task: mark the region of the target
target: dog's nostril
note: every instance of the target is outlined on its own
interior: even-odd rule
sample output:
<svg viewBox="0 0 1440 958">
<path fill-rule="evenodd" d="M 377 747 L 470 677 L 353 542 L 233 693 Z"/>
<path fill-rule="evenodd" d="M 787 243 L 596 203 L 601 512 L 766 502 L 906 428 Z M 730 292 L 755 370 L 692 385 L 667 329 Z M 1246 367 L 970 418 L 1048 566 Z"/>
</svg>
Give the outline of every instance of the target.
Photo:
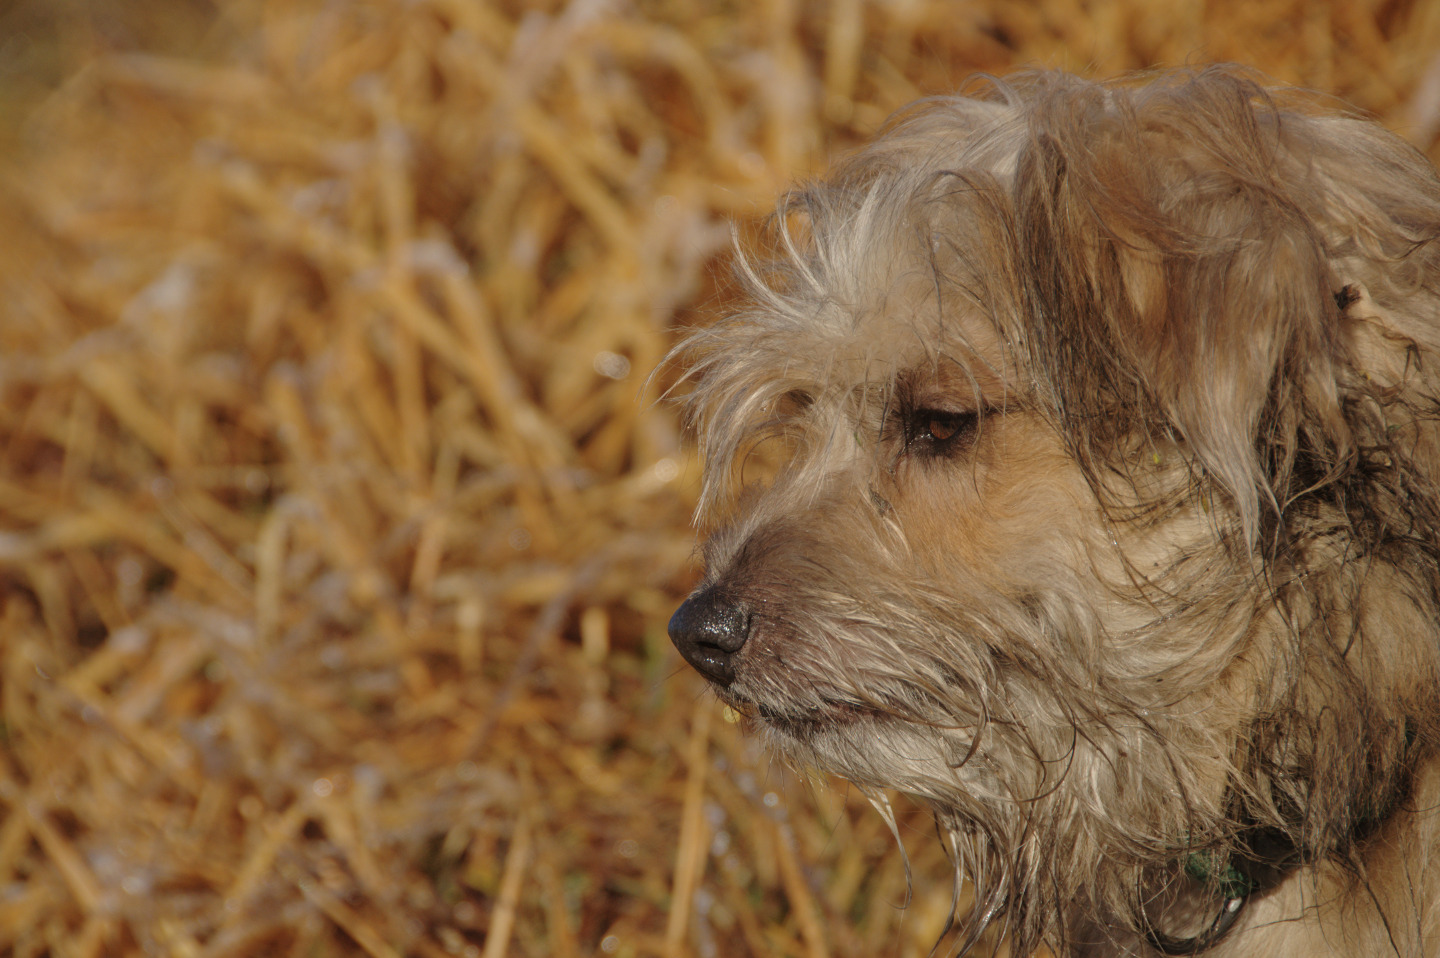
<svg viewBox="0 0 1440 958">
<path fill-rule="evenodd" d="M 678 623 L 680 630 L 696 642 L 714 646 L 727 653 L 737 652 L 748 639 L 748 615 L 734 605 L 719 599 L 708 591 L 686 601 L 671 619 L 670 628 L 673 637 Z"/>
<path fill-rule="evenodd" d="M 693 596 L 680 606 L 669 622 L 668 631 L 673 643 L 687 661 L 710 680 L 721 685 L 729 685 L 734 679 L 733 657 L 743 646 L 749 637 L 750 617 L 742 608 L 716 594 L 715 589 L 707 589 Z"/>
</svg>

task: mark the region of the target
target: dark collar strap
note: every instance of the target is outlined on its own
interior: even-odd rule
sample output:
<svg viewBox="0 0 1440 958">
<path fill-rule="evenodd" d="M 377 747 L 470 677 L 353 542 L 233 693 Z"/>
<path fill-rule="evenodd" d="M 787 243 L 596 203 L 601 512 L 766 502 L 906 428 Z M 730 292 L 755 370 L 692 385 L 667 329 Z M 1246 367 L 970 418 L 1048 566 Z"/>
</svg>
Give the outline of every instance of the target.
<svg viewBox="0 0 1440 958">
<path fill-rule="evenodd" d="M 1166 935 L 1146 923 L 1144 934 L 1146 941 L 1159 953 L 1166 956 L 1190 956 L 1197 955 L 1211 948 L 1227 935 L 1236 922 L 1248 901 L 1248 896 L 1224 898 L 1218 913 L 1207 930 L 1201 934 L 1190 938 L 1177 938 Z"/>
<path fill-rule="evenodd" d="M 1190 853 L 1184 862 L 1184 872 L 1191 880 L 1213 889 L 1220 897 L 1219 911 L 1205 932 L 1193 937 L 1177 938 L 1164 934 L 1145 921 L 1143 930 L 1146 941 L 1159 953 L 1166 956 L 1195 956 L 1215 946 L 1233 927 L 1251 896 L 1277 886 L 1297 868 L 1314 859 L 1297 846 L 1285 829 L 1254 826 L 1241 833 L 1234 854 L 1222 860 L 1216 853 L 1202 850 Z M 1383 807 L 1357 817 L 1350 832 L 1353 840 L 1363 839 L 1391 814 L 1404 791 L 1403 785 Z M 1405 752 L 1409 752 L 1417 734 L 1408 720 L 1405 725 Z"/>
</svg>

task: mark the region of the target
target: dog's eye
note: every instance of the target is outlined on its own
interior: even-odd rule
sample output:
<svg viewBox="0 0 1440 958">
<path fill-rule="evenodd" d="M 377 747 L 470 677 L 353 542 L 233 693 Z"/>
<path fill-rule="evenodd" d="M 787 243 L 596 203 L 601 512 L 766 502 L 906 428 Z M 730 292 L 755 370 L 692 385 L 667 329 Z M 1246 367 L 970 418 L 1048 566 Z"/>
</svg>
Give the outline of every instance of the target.
<svg viewBox="0 0 1440 958">
<path fill-rule="evenodd" d="M 910 417 L 906 446 L 909 451 L 932 456 L 942 457 L 952 455 L 968 445 L 978 425 L 978 415 L 973 412 L 954 412 L 931 409 L 920 409 Z"/>
</svg>

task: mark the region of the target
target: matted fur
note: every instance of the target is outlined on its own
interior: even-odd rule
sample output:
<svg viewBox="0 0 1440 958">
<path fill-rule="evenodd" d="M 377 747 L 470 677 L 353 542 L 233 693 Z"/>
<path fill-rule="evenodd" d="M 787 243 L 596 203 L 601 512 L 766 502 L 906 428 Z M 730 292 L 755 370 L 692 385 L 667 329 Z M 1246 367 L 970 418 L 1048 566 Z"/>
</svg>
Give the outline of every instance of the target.
<svg viewBox="0 0 1440 958">
<path fill-rule="evenodd" d="M 1031 74 L 918 104 L 822 181 L 789 195 L 773 222 L 774 258 L 741 266 L 752 305 L 682 344 L 694 390 L 686 398 L 704 457 L 705 581 L 671 624 L 676 643 L 781 754 L 872 788 L 895 787 L 929 802 L 977 902 L 948 946 L 963 950 L 987 924 L 1002 923 L 1019 955 L 1045 941 L 1062 954 L 1147 954 L 1158 948 L 1258 955 L 1440 955 L 1440 561 L 1440 243 L 1440 182 L 1423 156 L 1380 128 L 1311 95 L 1264 87 L 1235 69 L 1210 69 L 1100 84 L 1053 72 Z M 768 447 L 782 464 L 763 477 L 752 463 Z M 1224 935 L 1227 899 L 1239 917 Z"/>
</svg>

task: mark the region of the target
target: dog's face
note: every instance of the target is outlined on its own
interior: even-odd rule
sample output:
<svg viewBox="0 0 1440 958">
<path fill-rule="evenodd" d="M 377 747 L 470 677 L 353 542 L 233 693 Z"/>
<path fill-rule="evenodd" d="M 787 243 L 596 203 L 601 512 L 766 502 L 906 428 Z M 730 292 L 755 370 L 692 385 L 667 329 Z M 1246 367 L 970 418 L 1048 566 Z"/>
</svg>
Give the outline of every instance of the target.
<svg viewBox="0 0 1440 958">
<path fill-rule="evenodd" d="M 706 579 L 670 622 L 676 647 L 781 752 L 869 787 L 896 787 L 929 801 L 978 891 L 975 929 L 1003 912 L 1020 948 L 1085 921 L 1119 922 L 1158 942 L 1152 895 L 1201 855 L 1252 891 L 1290 866 L 1348 846 L 1363 808 L 1388 808 L 1436 711 L 1435 507 L 1435 380 L 1421 361 L 1434 346 L 1440 191 L 1427 164 L 1369 124 L 1279 105 L 1247 80 L 1213 71 L 1146 86 L 1103 87 L 1053 75 L 1031 78 L 986 98 L 941 100 L 919 110 L 816 188 L 795 194 L 775 222 L 781 256 L 764 268 L 743 268 L 753 308 L 686 343 L 695 385 L 690 401 L 706 463 Z"/>
<path fill-rule="evenodd" d="M 681 650 L 731 704 L 754 717 L 780 748 L 864 783 L 894 785 L 950 805 L 984 795 L 998 801 L 1044 789 L 1056 763 L 1073 760 L 1075 707 L 1094 707 L 1107 660 L 1117 655 L 1151 679 L 1125 696 L 1158 710 L 1169 693 L 1145 687 L 1177 669 L 1197 688 L 1212 681 L 1192 644 L 1150 642 L 1156 598 L 1137 596 L 1123 559 L 1139 556 L 1173 576 L 1182 551 L 1208 545 L 1213 529 L 1198 504 L 1132 520 L 1111 520 L 990 317 L 963 305 L 948 316 L 911 276 L 870 276 L 875 303 L 847 303 L 854 315 L 780 334 L 790 345 L 775 366 L 748 372 L 786 389 L 757 408 L 752 433 L 788 452 L 776 476 L 746 485 L 739 508 L 706 544 L 707 584 L 678 612 L 671 629 Z M 1133 468 L 1153 474 L 1150 483 L 1189 481 L 1156 466 L 1151 448 L 1136 452 Z M 748 365 L 754 352 L 748 343 L 733 365 Z M 1132 547 L 1122 556 L 1114 539 L 1123 533 Z M 1028 714 L 1005 714 L 1021 700 Z"/>
</svg>

